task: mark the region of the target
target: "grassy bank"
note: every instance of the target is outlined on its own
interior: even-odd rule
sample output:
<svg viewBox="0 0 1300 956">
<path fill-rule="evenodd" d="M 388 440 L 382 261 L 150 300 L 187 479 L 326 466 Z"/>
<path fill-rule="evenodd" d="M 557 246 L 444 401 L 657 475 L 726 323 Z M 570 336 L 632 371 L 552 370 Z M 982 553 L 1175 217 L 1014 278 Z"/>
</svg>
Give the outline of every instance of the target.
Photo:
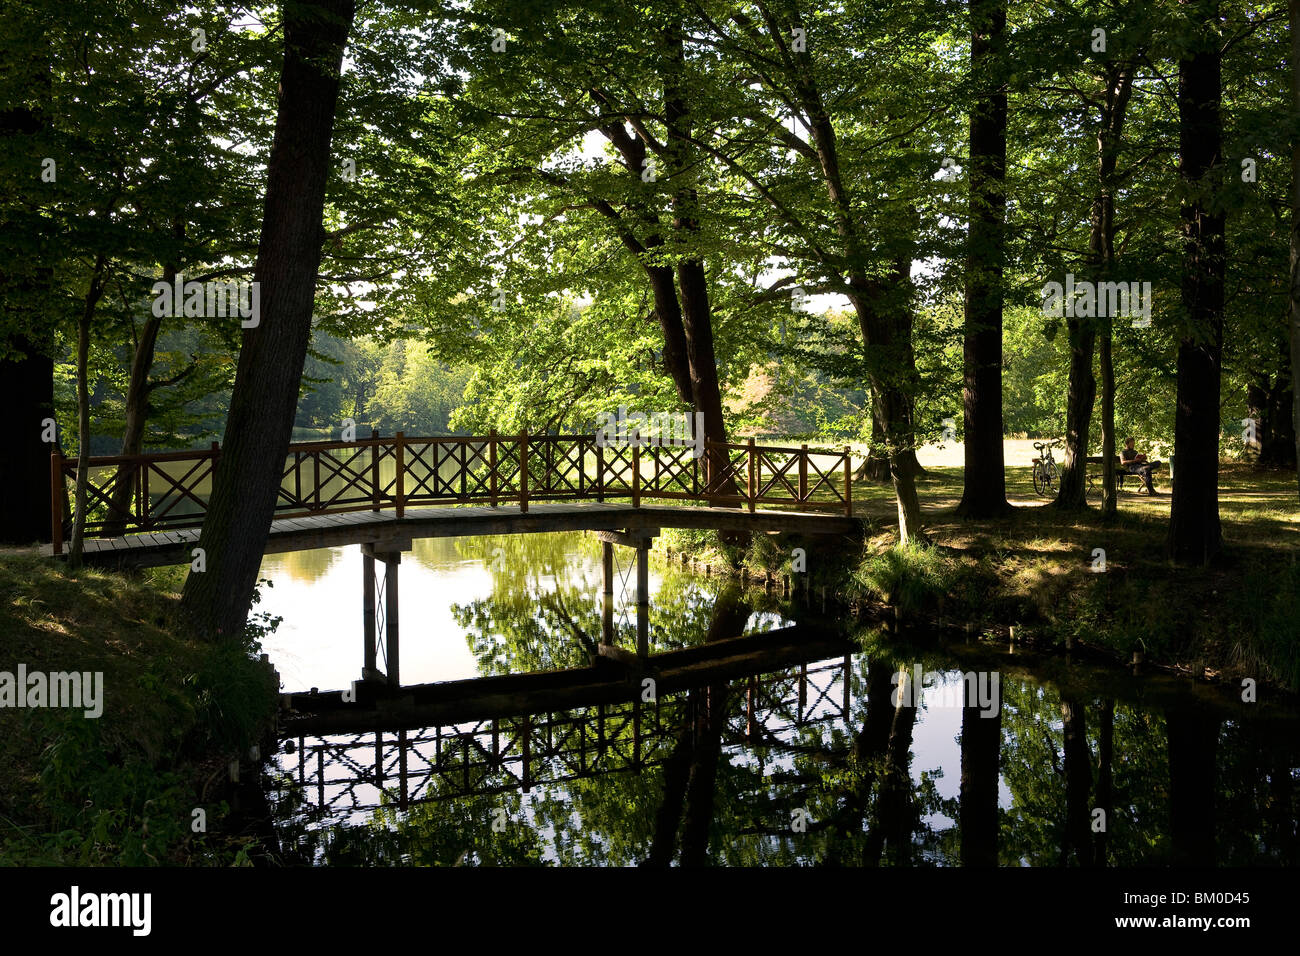
<svg viewBox="0 0 1300 956">
<path fill-rule="evenodd" d="M 277 690 L 268 670 L 254 656 L 260 628 L 252 627 L 243 645 L 212 646 L 185 638 L 175 623 L 182 571 L 173 569 L 127 574 L 86 569 L 74 574 L 48 559 L 9 555 L 0 557 L 0 671 L 85 672 L 102 672 L 102 715 L 93 719 L 77 708 L 0 708 L 0 755 L 9 771 L 0 782 L 0 865 L 76 864 L 81 865 L 223 864 L 244 862 L 255 848 L 249 839 L 221 832 L 228 809 L 221 797 L 230 759 L 257 741 L 273 712 Z M 194 832 L 201 818 L 207 832 Z"/>
<path fill-rule="evenodd" d="M 1199 675 L 1207 671 L 1225 678 L 1251 677 L 1300 691 L 1300 518 L 1292 472 L 1258 472 L 1250 466 L 1222 465 L 1220 511 L 1226 548 L 1220 561 L 1208 569 L 1181 568 L 1163 558 L 1170 500 L 1167 494 L 1153 498 L 1122 491 L 1117 520 L 1104 521 L 1094 496 L 1088 512 L 1065 514 L 1034 496 L 1029 468 L 1008 467 L 1008 496 L 1014 507 L 1007 517 L 983 522 L 957 518 L 955 510 L 962 488 L 960 468 L 932 468 L 919 484 L 926 529 L 933 547 L 898 549 L 892 489 L 863 482 L 854 484 L 855 505 L 870 527 L 863 550 L 855 554 L 838 541 L 828 546 L 808 542 L 809 573 L 848 599 L 897 605 L 911 621 L 931 620 L 1004 636 L 1008 626 L 1018 625 L 1040 645 L 1065 647 L 1067 639 L 1107 651 L 1123 661 L 1140 651 L 1145 660 Z M 673 535 L 668 545 L 709 555 L 707 560 L 789 572 L 793 544 L 764 536 L 744 551 L 721 545 L 705 536 Z"/>
</svg>

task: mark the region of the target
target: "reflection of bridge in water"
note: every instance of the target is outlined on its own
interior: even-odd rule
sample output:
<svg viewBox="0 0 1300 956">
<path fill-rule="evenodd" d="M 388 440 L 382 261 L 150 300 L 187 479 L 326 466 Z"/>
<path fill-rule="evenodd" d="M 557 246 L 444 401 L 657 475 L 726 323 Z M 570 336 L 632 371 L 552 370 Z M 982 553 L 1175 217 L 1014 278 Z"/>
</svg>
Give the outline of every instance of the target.
<svg viewBox="0 0 1300 956">
<path fill-rule="evenodd" d="M 481 718 L 410 730 L 381 730 L 322 738 L 303 735 L 287 739 L 280 762 L 286 788 L 300 796 L 308 816 L 371 811 L 385 805 L 404 810 L 413 805 L 472 796 L 484 796 L 615 773 L 634 772 L 663 763 L 683 734 L 690 734 L 720 685 L 713 686 L 670 690 L 645 703 L 635 692 L 632 699 L 550 711 Z M 730 681 L 722 743 L 789 748 L 792 732 L 806 726 L 846 723 L 852 700 L 852 657 L 846 653 L 842 658 L 814 660 Z"/>
</svg>

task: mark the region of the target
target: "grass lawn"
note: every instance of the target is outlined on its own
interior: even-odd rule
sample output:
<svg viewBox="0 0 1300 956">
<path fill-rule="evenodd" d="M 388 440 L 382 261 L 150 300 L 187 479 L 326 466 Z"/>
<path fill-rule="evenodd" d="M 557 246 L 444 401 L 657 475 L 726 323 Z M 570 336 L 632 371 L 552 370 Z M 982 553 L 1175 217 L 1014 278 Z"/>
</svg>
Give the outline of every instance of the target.
<svg viewBox="0 0 1300 956">
<path fill-rule="evenodd" d="M 74 574 L 50 560 L 11 554 L 0 555 L 0 644 L 4 649 L 0 670 L 15 674 L 20 663 L 29 671 L 102 672 L 102 716 L 93 719 L 68 708 L 1 708 L 0 758 L 8 770 L 0 782 L 0 864 L 146 865 L 152 863 L 227 862 L 239 856 L 240 847 L 223 838 L 205 838 L 192 832 L 192 810 L 204 808 L 210 830 L 221 816 L 220 786 L 229 759 L 254 741 L 274 708 L 277 689 L 265 668 L 250 656 L 253 645 L 214 646 L 187 639 L 174 620 L 181 570 L 167 569 L 130 575 L 86 569 Z"/>
</svg>

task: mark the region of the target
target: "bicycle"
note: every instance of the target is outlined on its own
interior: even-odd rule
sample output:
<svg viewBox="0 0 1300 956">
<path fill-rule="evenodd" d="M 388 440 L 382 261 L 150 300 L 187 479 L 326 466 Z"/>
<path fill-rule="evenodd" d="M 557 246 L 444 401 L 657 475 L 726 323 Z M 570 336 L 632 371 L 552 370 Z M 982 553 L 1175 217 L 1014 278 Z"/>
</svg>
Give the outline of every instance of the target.
<svg viewBox="0 0 1300 956">
<path fill-rule="evenodd" d="M 1059 477 L 1059 473 L 1052 452 L 1053 447 L 1060 444 L 1060 440 L 1054 440 L 1050 442 L 1033 442 L 1035 448 L 1039 453 L 1039 457 L 1033 458 L 1033 481 L 1035 492 L 1042 497 L 1050 496 Z"/>
</svg>

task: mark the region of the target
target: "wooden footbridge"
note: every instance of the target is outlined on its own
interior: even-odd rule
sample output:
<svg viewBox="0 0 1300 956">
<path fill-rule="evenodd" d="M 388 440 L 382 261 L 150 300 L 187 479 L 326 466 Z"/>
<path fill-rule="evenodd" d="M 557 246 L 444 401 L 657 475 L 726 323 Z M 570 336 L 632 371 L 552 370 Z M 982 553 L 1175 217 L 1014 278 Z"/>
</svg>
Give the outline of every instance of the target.
<svg viewBox="0 0 1300 956">
<path fill-rule="evenodd" d="M 534 435 L 432 438 L 382 437 L 374 432 L 367 440 L 290 444 L 265 551 L 269 553 L 361 544 L 363 553 L 364 679 L 399 687 L 398 571 L 403 553 L 419 538 L 589 530 L 603 539 L 606 618 L 611 614 L 615 544 L 636 549 L 638 655 L 645 656 L 649 547 L 664 527 L 813 535 L 859 535 L 862 525 L 853 515 L 851 449 L 825 450 L 707 442 L 696 445 L 608 444 L 591 435 Z M 134 567 L 190 563 L 202 544 L 201 530 L 221 452 L 216 442 L 206 450 L 89 459 L 86 562 Z M 63 555 L 68 529 L 68 495 L 78 464 L 55 451 L 52 457 L 51 556 Z M 376 664 L 382 650 L 386 673 Z"/>
<path fill-rule="evenodd" d="M 267 553 L 366 542 L 390 551 L 413 538 L 574 530 L 644 531 L 664 527 L 841 534 L 860 529 L 853 517 L 851 449 L 823 450 L 705 442 L 698 456 L 695 446 L 607 444 L 592 436 L 533 435 L 473 437 L 409 438 L 400 433 L 347 442 L 313 442 L 290 444 L 267 543 Z M 85 552 L 87 561 L 137 566 L 188 563 L 205 516 L 213 476 L 221 461 L 217 442 L 208 450 L 90 458 Z M 78 464 L 55 451 L 52 456 L 51 555 L 61 555 L 70 530 L 68 501 Z"/>
</svg>

